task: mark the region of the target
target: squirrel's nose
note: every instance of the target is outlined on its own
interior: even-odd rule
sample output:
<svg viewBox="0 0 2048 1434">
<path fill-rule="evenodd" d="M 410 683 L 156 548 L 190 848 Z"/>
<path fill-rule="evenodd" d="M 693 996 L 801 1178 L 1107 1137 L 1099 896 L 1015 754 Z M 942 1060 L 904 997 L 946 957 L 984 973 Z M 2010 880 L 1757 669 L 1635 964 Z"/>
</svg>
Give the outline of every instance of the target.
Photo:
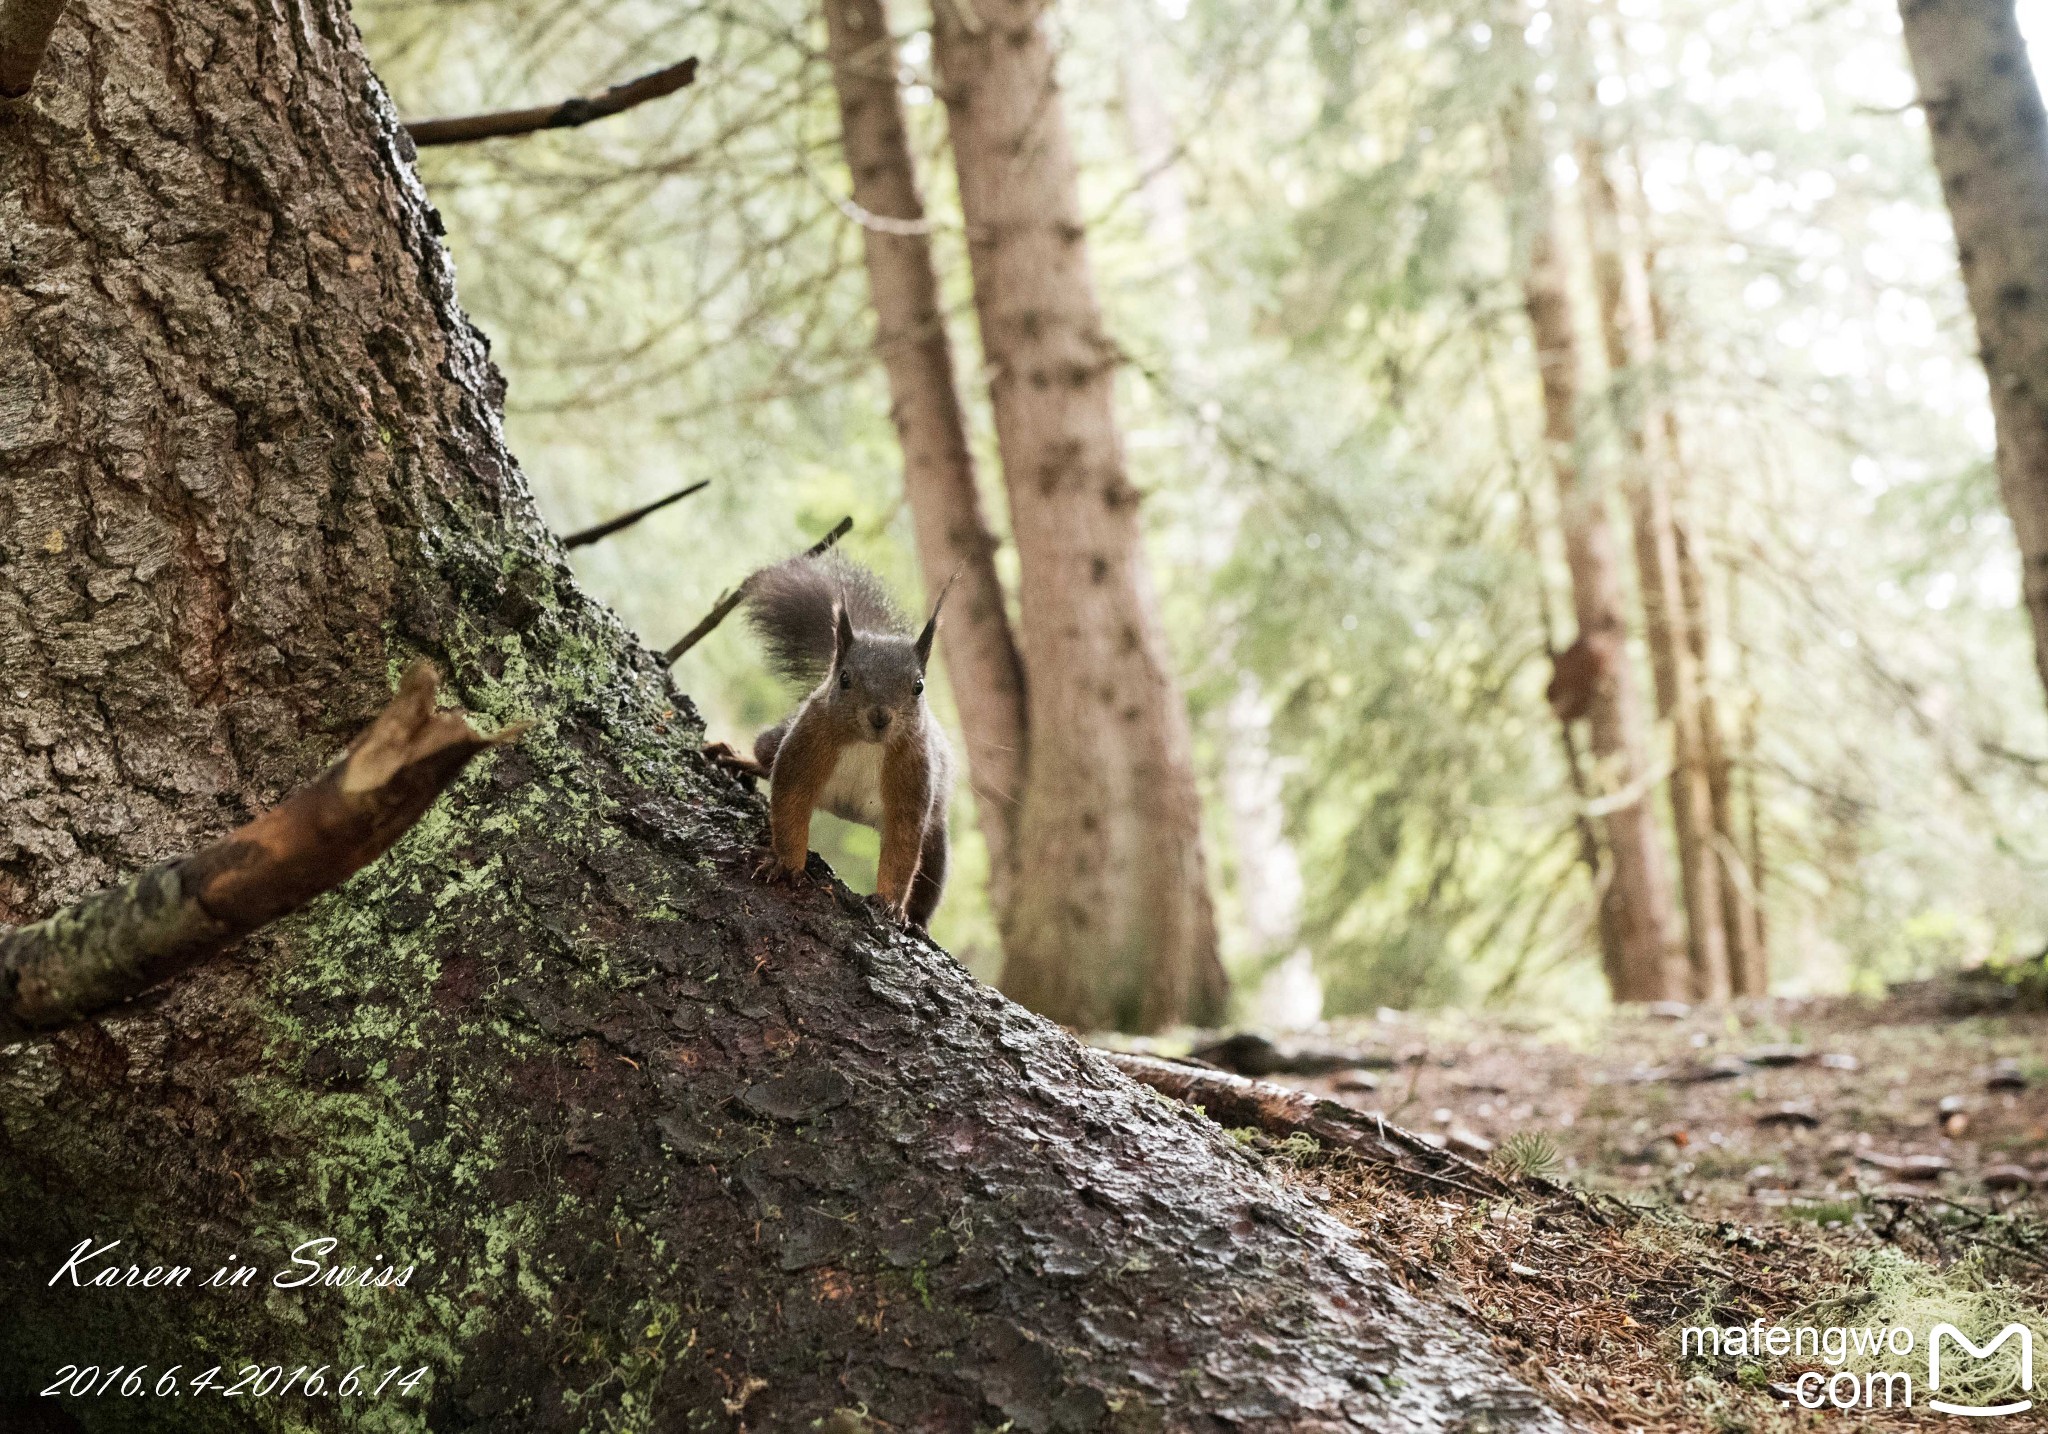
<svg viewBox="0 0 2048 1434">
<path fill-rule="evenodd" d="M 868 715 L 869 721 L 876 732 L 882 732 L 888 727 L 892 715 L 887 708 L 879 707 L 870 708 Z"/>
</svg>

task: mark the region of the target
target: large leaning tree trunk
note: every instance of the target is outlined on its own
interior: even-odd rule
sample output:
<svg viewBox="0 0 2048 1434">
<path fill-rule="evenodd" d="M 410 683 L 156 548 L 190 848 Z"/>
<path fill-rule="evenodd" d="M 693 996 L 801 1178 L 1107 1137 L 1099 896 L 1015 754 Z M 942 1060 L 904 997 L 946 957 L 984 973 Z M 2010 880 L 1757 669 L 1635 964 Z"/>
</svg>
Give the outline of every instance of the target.
<svg viewBox="0 0 2048 1434">
<path fill-rule="evenodd" d="M 883 0 L 824 0 L 829 54 L 842 122 L 842 145 L 861 219 L 867 271 L 877 322 L 875 345 L 887 377 L 894 421 L 904 459 L 904 485 L 928 595 L 935 602 L 950 581 L 954 584 L 939 637 L 965 739 L 970 782 L 989 855 L 991 901 L 998 914 L 1007 909 L 1013 882 L 1017 810 L 1027 764 L 1025 680 L 994 558 L 997 542 L 984 517 L 897 76 L 900 59 Z"/>
<path fill-rule="evenodd" d="M 1609 991 L 1617 1002 L 1682 998 L 1688 993 L 1683 950 L 1675 939 L 1669 880 L 1646 789 L 1648 773 L 1642 704 L 1629 656 L 1615 543 L 1604 486 L 1583 457 L 1578 426 L 1582 367 L 1568 277 L 1558 237 L 1559 211 L 1531 84 L 1520 83 L 1503 118 L 1507 141 L 1513 247 L 1538 364 L 1545 418 L 1544 445 L 1554 480 L 1578 634 L 1551 683 L 1552 701 L 1561 720 L 1587 719 L 1611 874 L 1600 896 L 1603 952 Z"/>
<path fill-rule="evenodd" d="M 1990 386 L 2001 491 L 2018 542 L 2023 569 L 2023 593 L 2033 630 L 2037 671 L 2048 684 L 2048 119 L 2011 0 L 1900 0 L 1905 42 L 1929 127 L 1933 156 L 1955 231 L 1961 268 Z"/>
<path fill-rule="evenodd" d="M 499 436 L 497 378 L 464 318 L 406 140 L 336 0 L 74 0 L 30 101 L 0 116 L 0 462 L 0 916 L 27 920 L 130 869 L 201 846 L 309 775 L 423 656 L 483 723 L 532 723 L 376 864 L 302 913 L 123 1011 L 0 1052 L 0 1393 L 94 1429 L 804 1429 L 846 1407 L 904 1429 L 1562 1428 L 1450 1319 L 1403 1295 L 1340 1227 L 1191 1111 L 1162 1102 L 824 880 L 793 894 L 748 879 L 763 809 L 696 754 L 702 722 L 649 654 L 576 588 Z M 409 1397 L 36 1399 L 64 1362 L 234 1373 L 240 1364 L 430 1371 Z M 57 1275 L 81 1240 L 121 1244 L 83 1268 L 255 1266 L 256 1287 L 75 1289 Z M 294 1245 L 332 1238 L 327 1264 L 414 1269 L 403 1288 L 271 1288 Z"/>
<path fill-rule="evenodd" d="M 1672 726 L 1672 767 L 1668 783 L 1686 919 L 1686 941 L 1692 998 L 1723 1001 L 1732 993 L 1721 890 L 1721 866 L 1714 839 L 1711 775 L 1700 724 L 1699 687 L 1679 567 L 1677 530 L 1662 432 L 1652 421 L 1651 354 L 1639 265 L 1622 234 L 1620 208 L 1597 100 L 1588 86 L 1577 147 L 1583 200 L 1608 381 L 1607 400 L 1622 440 L 1631 531 L 1658 714 Z"/>
<path fill-rule="evenodd" d="M 1020 623 L 1028 685 L 1030 761 L 1019 819 L 1018 882 L 1004 922 L 1004 990 L 1023 1003 L 1068 1025 L 1146 1030 L 1218 1017 L 1225 989 L 1206 877 L 1187 714 L 1169 663 L 1143 547 L 1138 492 L 1129 481 L 1112 402 L 1118 352 L 1104 330 L 1089 268 L 1074 154 L 1066 131 L 1043 0 L 991 0 L 968 7 L 941 0 L 934 6 L 934 45 L 967 230 L 977 312 L 1020 567 Z"/>
</svg>

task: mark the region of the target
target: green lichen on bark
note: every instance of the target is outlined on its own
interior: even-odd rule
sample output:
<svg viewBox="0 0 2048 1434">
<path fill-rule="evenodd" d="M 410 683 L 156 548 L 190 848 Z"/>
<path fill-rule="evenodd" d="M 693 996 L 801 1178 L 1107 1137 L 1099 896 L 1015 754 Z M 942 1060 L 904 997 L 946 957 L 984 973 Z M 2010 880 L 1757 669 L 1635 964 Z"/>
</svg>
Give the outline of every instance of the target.
<svg viewBox="0 0 2048 1434">
<path fill-rule="evenodd" d="M 574 586 L 497 434 L 497 380 L 464 320 L 398 125 L 332 0 L 279 10 L 208 0 L 78 0 L 48 99 L 0 133 L 0 283 L 23 315 L 20 350 L 50 417 L 13 471 L 0 542 L 25 629 L 57 652 L 0 646 L 0 756 L 19 762 L 26 799 L 0 809 L 0 903 L 77 895 L 231 827 L 307 777 L 420 655 L 483 722 L 532 721 L 524 742 L 466 778 L 383 860 L 292 919 L 120 1015 L 0 1055 L 0 1240 L 3 1393 L 39 1389 L 63 1362 L 426 1363 L 432 1383 L 417 1400 L 69 1401 L 87 1428 L 563 1431 L 750 1427 L 801 1428 L 844 1407 L 922 1429 L 1021 1429 L 1557 1426 L 1464 1332 L 1398 1293 L 1341 1229 L 1192 1114 L 1167 1108 L 825 879 L 792 893 L 751 881 L 761 803 L 696 756 L 702 726 L 655 659 Z M 138 1262 L 247 1260 L 275 1272 L 298 1240 L 334 1237 L 336 1260 L 417 1263 L 402 1290 L 53 1291 L 40 1283 L 80 1235 L 98 1232 Z"/>
<path fill-rule="evenodd" d="M 128 882 L 89 897 L 40 922 L 0 933 L 0 1038 L 23 1035 L 33 1027 L 63 1025 L 141 990 L 153 970 L 191 953 L 215 950 L 230 934 L 188 892 L 178 862 L 149 868 Z"/>
</svg>

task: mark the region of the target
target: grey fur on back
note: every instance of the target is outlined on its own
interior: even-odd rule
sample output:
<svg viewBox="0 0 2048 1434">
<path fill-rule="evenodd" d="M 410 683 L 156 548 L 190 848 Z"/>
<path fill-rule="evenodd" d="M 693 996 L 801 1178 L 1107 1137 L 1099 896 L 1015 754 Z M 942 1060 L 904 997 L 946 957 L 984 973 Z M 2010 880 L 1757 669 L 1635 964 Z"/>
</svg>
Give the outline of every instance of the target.
<svg viewBox="0 0 2048 1434">
<path fill-rule="evenodd" d="M 874 573 L 836 554 L 792 558 L 757 571 L 745 582 L 749 624 L 767 647 L 771 665 L 782 674 L 804 684 L 816 684 L 829 668 L 834 652 L 835 605 L 843 602 L 856 633 L 908 636 L 908 625 Z"/>
</svg>

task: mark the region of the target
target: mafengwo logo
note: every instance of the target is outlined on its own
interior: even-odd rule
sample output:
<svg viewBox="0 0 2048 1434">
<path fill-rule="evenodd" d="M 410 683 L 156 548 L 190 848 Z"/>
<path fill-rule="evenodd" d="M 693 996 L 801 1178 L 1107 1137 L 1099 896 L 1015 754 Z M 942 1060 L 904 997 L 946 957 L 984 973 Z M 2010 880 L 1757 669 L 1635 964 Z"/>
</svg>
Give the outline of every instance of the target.
<svg viewBox="0 0 2048 1434">
<path fill-rule="evenodd" d="M 1928 1409 L 1951 1415 L 1992 1418 L 2023 1413 L 2033 1408 L 2033 1328 L 2013 1321 L 1980 1343 L 1950 1322 L 1937 1322 L 1922 1334 L 1904 1325 L 1806 1326 L 1761 1325 L 1688 1327 L 1681 1332 L 1681 1357 L 1724 1360 L 1740 1365 L 1757 1361 L 1822 1363 L 1829 1370 L 1808 1369 L 1782 1382 L 1791 1399 L 1806 1409 L 1860 1410 L 1914 1408 L 1917 1395 Z M 1923 1371 L 1925 1382 L 1916 1388 L 1915 1375 Z"/>
</svg>

